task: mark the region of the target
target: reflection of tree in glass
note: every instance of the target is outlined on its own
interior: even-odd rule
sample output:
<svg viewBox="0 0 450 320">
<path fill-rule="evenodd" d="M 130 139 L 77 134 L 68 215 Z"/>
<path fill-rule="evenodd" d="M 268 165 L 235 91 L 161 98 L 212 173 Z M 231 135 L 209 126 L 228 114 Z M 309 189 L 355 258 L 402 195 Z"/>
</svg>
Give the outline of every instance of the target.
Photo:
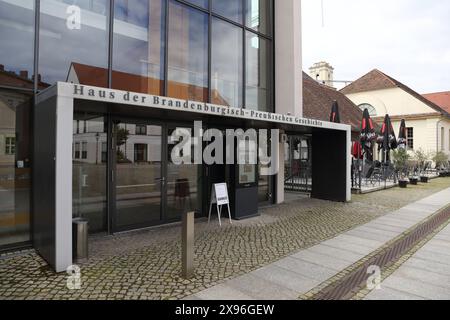
<svg viewBox="0 0 450 320">
<path fill-rule="evenodd" d="M 129 137 L 130 131 L 124 128 L 118 128 L 116 132 L 116 136 L 117 154 L 117 162 L 130 162 L 127 158 L 126 153 L 125 153 L 119 148 L 124 145 L 125 145 Z"/>
</svg>

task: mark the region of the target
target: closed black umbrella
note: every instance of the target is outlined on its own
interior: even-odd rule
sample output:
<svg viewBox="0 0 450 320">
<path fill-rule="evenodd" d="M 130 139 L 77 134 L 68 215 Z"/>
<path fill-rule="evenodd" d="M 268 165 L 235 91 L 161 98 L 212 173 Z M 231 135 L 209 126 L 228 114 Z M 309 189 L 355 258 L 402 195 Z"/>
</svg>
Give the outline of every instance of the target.
<svg viewBox="0 0 450 320">
<path fill-rule="evenodd" d="M 381 148 L 384 152 L 385 156 L 385 162 L 389 162 L 390 160 L 390 151 L 397 148 L 398 146 L 397 140 L 393 128 L 389 115 L 386 115 L 385 118 L 380 134 L 379 140 L 377 141 L 381 142 Z"/>
<path fill-rule="evenodd" d="M 373 161 L 373 142 L 376 138 L 375 128 L 374 127 L 373 122 L 370 116 L 368 109 L 364 109 L 363 116 L 361 128 L 360 140 L 364 150 L 365 155 L 367 160 L 372 161 Z"/>
<path fill-rule="evenodd" d="M 332 105 L 332 109 L 330 117 L 330 122 L 336 123 L 340 123 L 340 119 L 339 106 L 337 101 L 335 99 Z"/>
<path fill-rule="evenodd" d="M 407 132 L 406 123 L 404 119 L 401 122 L 399 134 L 398 139 L 398 148 L 401 149 L 406 149 L 407 147 Z"/>
</svg>

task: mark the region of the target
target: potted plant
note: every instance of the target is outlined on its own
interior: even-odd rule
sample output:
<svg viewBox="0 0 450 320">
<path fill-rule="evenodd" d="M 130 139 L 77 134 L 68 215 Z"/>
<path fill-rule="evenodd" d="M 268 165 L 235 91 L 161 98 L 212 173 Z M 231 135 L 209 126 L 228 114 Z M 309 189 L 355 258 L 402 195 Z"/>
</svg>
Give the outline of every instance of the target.
<svg viewBox="0 0 450 320">
<path fill-rule="evenodd" d="M 436 167 L 437 172 L 439 172 L 439 176 L 444 177 L 448 177 L 448 171 L 446 168 L 447 164 L 448 166 L 449 157 L 447 154 L 441 151 L 434 153 L 432 160 L 435 164 L 435 169 Z"/>
<path fill-rule="evenodd" d="M 394 164 L 396 172 L 398 173 L 399 183 L 400 188 L 406 188 L 408 183 L 408 178 L 407 180 L 408 174 L 408 162 L 410 158 L 410 156 L 405 148 L 401 148 L 399 149 L 394 151 L 393 154 Z"/>
<path fill-rule="evenodd" d="M 428 183 L 428 176 L 426 176 L 426 163 L 428 159 L 428 157 L 426 153 L 421 149 L 419 149 L 414 152 L 414 157 L 417 162 L 418 167 L 420 176 L 420 181 L 423 183 Z"/>
</svg>

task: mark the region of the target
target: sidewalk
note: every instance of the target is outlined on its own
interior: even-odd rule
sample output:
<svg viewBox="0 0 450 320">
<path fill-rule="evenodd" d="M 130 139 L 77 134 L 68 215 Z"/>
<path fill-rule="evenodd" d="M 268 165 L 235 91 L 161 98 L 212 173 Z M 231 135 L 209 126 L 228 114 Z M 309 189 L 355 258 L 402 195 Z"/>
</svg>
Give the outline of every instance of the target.
<svg viewBox="0 0 450 320">
<path fill-rule="evenodd" d="M 412 257 L 390 276 L 382 282 L 381 289 L 372 291 L 365 299 L 370 300 L 448 300 L 450 297 L 450 225 L 448 225 L 424 246 L 415 253 Z"/>
<path fill-rule="evenodd" d="M 360 260 L 449 204 L 450 194 L 450 188 L 406 206 L 400 209 L 340 235 L 332 239 L 297 253 L 257 270 L 200 292 L 187 298 L 187 300 L 227 300 L 231 299 L 246 300 L 296 299 L 313 289 Z M 429 268 L 431 262 L 439 263 L 440 268 L 447 271 L 440 274 L 423 271 L 419 274 L 413 274 L 417 277 L 427 277 L 435 286 L 441 282 L 449 285 L 449 268 L 445 268 L 445 264 L 450 263 L 450 254 L 441 252 L 442 246 L 449 248 L 449 232 L 447 228 L 435 241 L 438 245 L 431 243 L 424 247 L 424 251 L 419 253 L 419 257 L 426 257 Z M 413 280 L 406 282 L 397 275 L 392 275 L 384 284 L 389 291 L 393 286 L 408 292 L 415 292 L 419 298 L 422 291 L 430 291 L 427 297 L 431 296 L 433 292 L 440 297 L 450 298 L 450 289 L 439 287 L 434 291 L 431 285 L 424 288 L 424 283 Z M 368 298 L 380 299 L 384 298 L 382 290 L 371 294 Z M 398 269 L 399 275 L 406 274 L 411 277 L 407 269 Z"/>
</svg>

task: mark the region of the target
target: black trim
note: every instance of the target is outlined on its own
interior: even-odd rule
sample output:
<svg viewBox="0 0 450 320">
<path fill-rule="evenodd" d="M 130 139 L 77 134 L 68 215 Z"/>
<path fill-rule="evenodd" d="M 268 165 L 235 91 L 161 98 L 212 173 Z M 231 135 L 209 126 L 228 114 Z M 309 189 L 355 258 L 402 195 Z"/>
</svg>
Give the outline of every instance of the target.
<svg viewBox="0 0 450 320">
<path fill-rule="evenodd" d="M 109 8 L 109 29 L 108 56 L 108 85 L 107 83 L 108 88 L 112 88 L 112 80 L 113 64 L 113 60 L 114 30 L 114 26 L 115 4 L 115 0 L 113 0 L 109 2 L 110 7 Z"/>
<path fill-rule="evenodd" d="M 165 2 L 165 13 L 164 30 L 165 34 L 164 37 L 165 41 L 164 46 L 164 80 L 163 78 L 164 87 L 163 92 L 164 90 L 164 96 L 168 96 L 168 83 L 169 65 L 168 60 L 169 62 L 169 52 L 168 48 L 169 44 L 169 19 L 170 21 L 169 14 L 169 1 L 171 0 L 164 0 Z"/>
<path fill-rule="evenodd" d="M 13 243 L 14 244 L 0 246 L 0 254 L 5 254 L 11 252 L 21 251 L 22 250 L 33 249 L 33 245 L 32 241 L 25 241 L 27 242 Z"/>
<path fill-rule="evenodd" d="M 39 40 L 40 32 L 40 0 L 35 0 L 35 14 L 34 45 L 34 71 L 33 69 L 34 77 L 34 92 L 36 95 L 39 90 L 39 50 L 40 38 Z"/>
</svg>

